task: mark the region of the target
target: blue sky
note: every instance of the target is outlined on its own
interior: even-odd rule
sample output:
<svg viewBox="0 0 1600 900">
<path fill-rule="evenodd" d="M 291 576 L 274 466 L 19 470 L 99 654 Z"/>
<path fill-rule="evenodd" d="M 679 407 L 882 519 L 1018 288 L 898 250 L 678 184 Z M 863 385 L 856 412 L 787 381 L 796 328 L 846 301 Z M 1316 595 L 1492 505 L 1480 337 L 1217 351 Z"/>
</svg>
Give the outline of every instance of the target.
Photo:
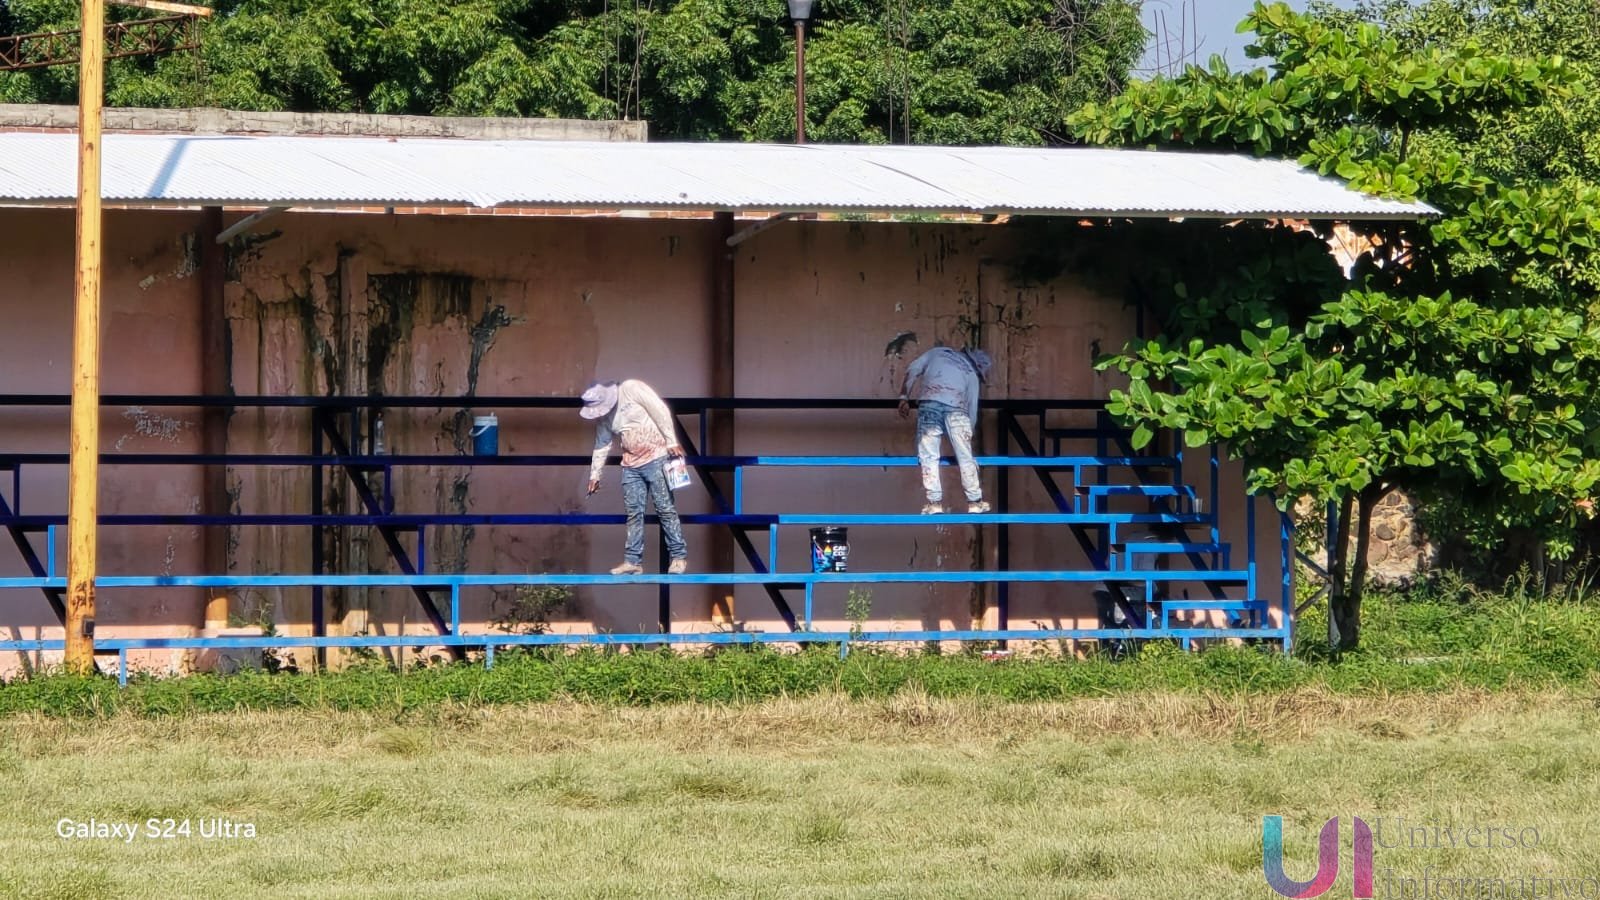
<svg viewBox="0 0 1600 900">
<path fill-rule="evenodd" d="M 1177 52 L 1181 18 L 1188 23 L 1182 30 L 1189 36 L 1188 42 L 1192 50 L 1198 34 L 1199 61 L 1203 63 L 1213 53 L 1222 54 L 1233 68 L 1255 67 L 1256 62 L 1245 57 L 1243 49 L 1250 35 L 1234 34 L 1235 27 L 1253 7 L 1253 0 L 1145 0 L 1143 20 L 1148 30 L 1156 31 L 1157 12 L 1165 17 L 1166 31 L 1172 34 L 1173 53 Z M 1155 65 L 1156 57 L 1153 46 L 1146 54 L 1143 66 L 1148 67 Z M 1292 8 L 1304 10 L 1307 0 L 1286 0 Z M 1339 0 L 1340 6 L 1353 6 L 1351 0 Z M 1164 48 L 1160 53 L 1163 61 L 1168 54 Z"/>
</svg>

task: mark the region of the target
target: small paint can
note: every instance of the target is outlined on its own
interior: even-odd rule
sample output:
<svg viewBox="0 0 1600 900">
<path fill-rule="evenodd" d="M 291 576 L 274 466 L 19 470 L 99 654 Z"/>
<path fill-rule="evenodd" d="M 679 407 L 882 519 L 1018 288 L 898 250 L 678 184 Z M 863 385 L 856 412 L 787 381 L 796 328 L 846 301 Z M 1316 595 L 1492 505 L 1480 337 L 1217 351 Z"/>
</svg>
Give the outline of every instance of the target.
<svg viewBox="0 0 1600 900">
<path fill-rule="evenodd" d="M 669 488 L 674 491 L 690 486 L 691 479 L 686 462 L 680 458 L 669 458 L 665 464 L 664 471 Z"/>
<path fill-rule="evenodd" d="M 847 563 L 849 552 L 846 527 L 822 527 L 810 529 L 812 550 L 813 570 L 816 573 L 847 571 Z"/>
<path fill-rule="evenodd" d="M 498 424 L 497 415 L 493 414 L 474 417 L 472 429 L 470 435 L 473 441 L 473 456 L 498 456 Z"/>
</svg>

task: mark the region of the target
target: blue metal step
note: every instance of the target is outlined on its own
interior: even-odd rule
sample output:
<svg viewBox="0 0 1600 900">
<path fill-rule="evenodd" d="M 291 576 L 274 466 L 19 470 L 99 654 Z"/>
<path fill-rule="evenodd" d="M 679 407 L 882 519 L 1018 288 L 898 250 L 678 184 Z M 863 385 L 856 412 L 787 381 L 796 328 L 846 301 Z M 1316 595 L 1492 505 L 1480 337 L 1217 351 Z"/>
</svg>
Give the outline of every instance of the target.
<svg viewBox="0 0 1600 900">
<path fill-rule="evenodd" d="M 909 514 L 780 514 L 776 517 L 779 525 L 837 526 L 860 525 L 1039 524 L 1081 525 L 1094 526 L 1140 524 L 1185 524 L 1210 522 L 1204 514 L 1184 513 L 946 513 L 935 515 Z"/>
<path fill-rule="evenodd" d="M 1246 622 L 1245 613 L 1256 613 L 1265 618 L 1269 607 L 1268 601 L 1258 599 L 1234 600 L 1205 599 L 1164 600 L 1160 608 L 1160 624 L 1162 628 L 1171 628 L 1171 613 L 1185 611 L 1222 611 L 1226 613 L 1229 626 L 1235 628 L 1244 626 Z"/>
<path fill-rule="evenodd" d="M 1096 484 L 1079 486 L 1078 490 L 1087 492 L 1091 496 L 1131 495 L 1138 496 L 1161 497 L 1180 496 L 1192 498 L 1196 495 L 1194 489 L 1187 485 L 1161 485 L 1119 484 Z"/>
<path fill-rule="evenodd" d="M 1171 610 L 1231 610 L 1235 611 L 1244 610 L 1265 610 L 1267 606 L 1266 602 L 1258 599 L 1253 600 L 1183 599 L 1171 600 L 1162 601 L 1164 608 Z"/>
<path fill-rule="evenodd" d="M 1229 544 L 1214 542 L 1143 542 L 1131 541 L 1124 544 L 1111 546 L 1112 557 L 1120 557 L 1121 566 L 1113 565 L 1113 568 L 1131 569 L 1134 555 L 1162 555 L 1200 553 L 1222 556 L 1221 567 L 1228 568 L 1231 548 Z"/>
<path fill-rule="evenodd" d="M 1120 483 L 1076 485 L 1076 504 L 1080 511 L 1091 513 L 1100 512 L 1105 506 L 1104 500 L 1109 497 L 1177 498 L 1180 510 L 1186 505 L 1192 509 L 1197 497 L 1195 489 L 1187 485 Z"/>
</svg>

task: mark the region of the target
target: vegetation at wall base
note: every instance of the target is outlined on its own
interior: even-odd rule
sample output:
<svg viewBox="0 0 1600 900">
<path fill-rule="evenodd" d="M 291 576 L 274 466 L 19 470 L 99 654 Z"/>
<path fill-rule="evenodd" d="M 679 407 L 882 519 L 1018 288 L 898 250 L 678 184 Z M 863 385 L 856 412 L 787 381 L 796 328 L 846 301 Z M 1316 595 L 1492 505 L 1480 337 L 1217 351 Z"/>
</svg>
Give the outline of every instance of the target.
<svg viewBox="0 0 1600 900">
<path fill-rule="evenodd" d="M 129 714 L 154 717 L 249 710 L 300 709 L 389 711 L 395 714 L 439 705 L 478 706 L 566 701 L 636 706 L 682 703 L 743 704 L 776 698 L 834 694 L 876 700 L 912 691 L 940 698 L 978 697 L 1010 702 L 1054 701 L 1138 693 L 1267 694 L 1314 688 L 1342 694 L 1383 694 L 1472 688 L 1496 690 L 1588 685 L 1600 670 L 1600 605 L 1590 598 L 1546 599 L 1523 587 L 1491 595 L 1452 583 L 1381 595 L 1370 605 L 1367 641 L 1361 650 L 1331 655 L 1314 641 L 1290 658 L 1268 647 L 1218 646 L 1190 654 L 1168 644 L 1150 643 L 1132 660 L 1066 659 L 1043 654 L 988 661 L 975 653 L 884 652 L 858 645 L 842 660 L 835 645 L 791 652 L 759 647 L 692 653 L 651 649 L 618 652 L 560 649 L 499 652 L 492 669 L 472 662 L 397 670 L 373 660 L 339 672 L 319 674 L 244 673 L 173 678 L 136 677 L 123 689 L 112 679 L 49 674 L 17 679 L 0 687 L 0 715 L 31 712 L 72 717 Z M 1309 615 L 1300 626 L 1316 635 L 1322 623 Z"/>
</svg>

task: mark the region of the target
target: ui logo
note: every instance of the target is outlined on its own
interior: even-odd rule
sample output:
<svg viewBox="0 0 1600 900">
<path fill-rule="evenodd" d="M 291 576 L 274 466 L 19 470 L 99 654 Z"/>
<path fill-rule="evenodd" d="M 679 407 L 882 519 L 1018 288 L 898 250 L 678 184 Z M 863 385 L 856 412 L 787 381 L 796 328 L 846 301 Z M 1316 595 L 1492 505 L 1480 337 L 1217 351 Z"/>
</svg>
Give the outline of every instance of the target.
<svg viewBox="0 0 1600 900">
<path fill-rule="evenodd" d="M 1288 898 L 1316 898 L 1328 891 L 1338 877 L 1340 866 L 1339 817 L 1331 818 L 1322 826 L 1318 843 L 1318 866 L 1313 878 L 1308 881 L 1296 881 L 1286 876 L 1283 866 L 1283 821 L 1281 816 L 1263 816 L 1263 873 L 1269 885 L 1276 893 Z M 1353 898 L 1373 898 L 1374 868 L 1373 835 L 1369 826 L 1360 817 L 1353 817 Z"/>
</svg>

